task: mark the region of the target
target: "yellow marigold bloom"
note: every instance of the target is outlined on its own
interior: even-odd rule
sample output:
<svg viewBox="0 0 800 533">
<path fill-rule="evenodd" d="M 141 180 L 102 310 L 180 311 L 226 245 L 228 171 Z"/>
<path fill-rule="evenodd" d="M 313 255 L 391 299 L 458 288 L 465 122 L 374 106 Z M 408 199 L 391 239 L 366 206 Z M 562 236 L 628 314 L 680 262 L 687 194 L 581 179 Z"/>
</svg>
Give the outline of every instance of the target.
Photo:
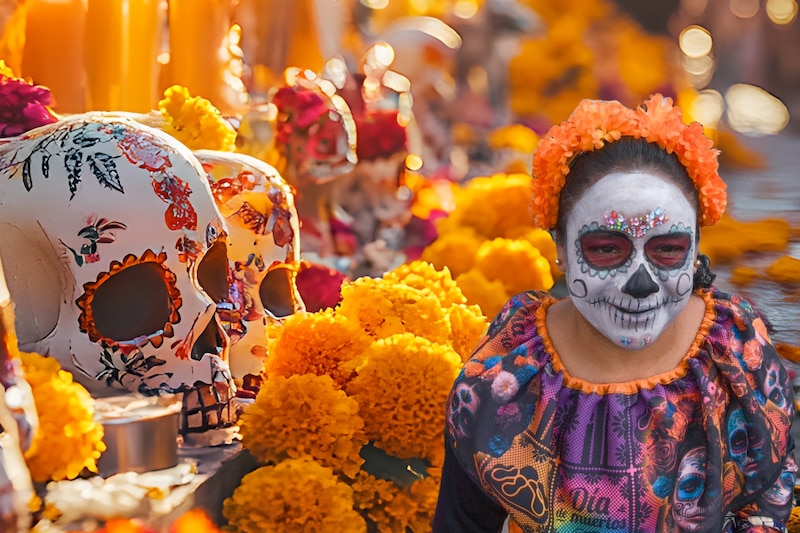
<svg viewBox="0 0 800 533">
<path fill-rule="evenodd" d="M 353 484 L 355 507 L 365 515 L 370 525 L 374 525 L 376 531 L 421 533 L 430 532 L 436 505 L 441 474 L 429 475 L 423 479 L 413 482 L 410 486 L 402 487 L 391 481 L 377 478 L 365 472 L 361 472 Z M 430 468 L 429 473 L 433 470 L 438 471 L 442 470 Z"/>
<path fill-rule="evenodd" d="M 479 306 L 484 315 L 492 319 L 500 310 L 510 296 L 507 292 L 503 282 L 499 280 L 489 280 L 479 269 L 474 269 L 456 278 L 457 283 L 458 283 L 465 295 L 469 304 Z"/>
<path fill-rule="evenodd" d="M 779 283 L 789 283 L 793 284 L 800 283 L 800 259 L 789 256 L 782 256 L 766 268 L 765 272 L 769 279 Z"/>
<path fill-rule="evenodd" d="M 447 311 L 447 316 L 451 325 L 451 345 L 461 358 L 462 362 L 467 360 L 476 346 L 479 340 L 488 327 L 488 319 L 482 312 L 478 305 L 457 305 L 450 307 Z"/>
<path fill-rule="evenodd" d="M 186 512 L 173 522 L 170 528 L 170 533 L 219 533 L 220 531 L 203 508 L 196 508 Z"/>
<path fill-rule="evenodd" d="M 791 228 L 789 223 L 780 219 L 767 219 L 748 222 L 741 222 L 734 219 L 725 213 L 716 225 L 701 228 L 700 251 L 709 257 L 712 264 L 729 263 L 748 252 L 778 252 L 786 250 L 791 236 Z"/>
<path fill-rule="evenodd" d="M 431 291 L 439 300 L 443 308 L 459 304 L 463 304 L 467 301 L 462 292 L 452 277 L 448 268 L 437 269 L 428 262 L 421 260 L 402 265 L 384 275 L 383 279 L 390 282 L 404 285 L 425 291 Z"/>
<path fill-rule="evenodd" d="M 160 113 L 165 122 L 163 128 L 168 133 L 193 150 L 203 149 L 229 151 L 233 151 L 235 147 L 236 131 L 222 116 L 219 110 L 209 101 L 201 97 L 192 97 L 186 87 L 175 85 L 164 91 L 164 98 L 159 102 L 158 107 Z"/>
<path fill-rule="evenodd" d="M 102 440 L 104 434 L 103 425 L 94 420 L 94 400 L 85 388 L 73 380 L 72 374 L 61 369 L 57 360 L 32 353 L 20 352 L 23 369 L 27 380 L 31 386 L 39 419 L 39 427 L 25 456 L 33 480 L 38 482 L 57 481 L 76 478 L 84 468 L 97 473 L 96 462 L 106 447 Z"/>
<path fill-rule="evenodd" d="M 421 260 L 431 263 L 438 270 L 448 268 L 454 278 L 468 271 L 473 267 L 475 256 L 480 245 L 485 239 L 472 228 L 462 227 L 446 233 L 441 233 L 439 237 L 426 247 L 421 254 Z"/>
<path fill-rule="evenodd" d="M 567 118 L 577 102 L 583 98 L 592 98 L 597 95 L 598 87 L 594 72 L 595 54 L 585 41 L 585 34 L 590 22 L 582 16 L 564 16 L 548 25 L 547 31 L 543 36 L 524 40 L 521 45 L 519 54 L 509 62 L 509 104 L 512 111 L 518 117 L 545 117 L 552 123 L 557 123 Z"/>
<path fill-rule="evenodd" d="M 505 149 L 511 149 L 515 151 L 526 153 L 532 153 L 538 144 L 539 138 L 537 134 L 530 128 L 521 124 L 513 124 L 494 129 L 487 137 L 487 142 L 490 147 L 496 150 Z"/>
<path fill-rule="evenodd" d="M 458 354 L 449 346 L 433 343 L 422 337 L 409 333 L 402 333 L 374 342 L 360 362 L 356 370 L 358 375 L 348 384 L 347 391 L 358 402 L 368 438 L 388 454 L 401 458 L 419 457 L 434 460 L 441 455 L 444 423 L 444 405 L 451 386 L 460 369 L 461 360 Z"/>
<path fill-rule="evenodd" d="M 493 239 L 499 237 L 507 237 L 513 232 L 518 232 L 520 227 L 534 228 L 528 209 L 530 198 L 531 176 L 526 174 L 497 174 L 492 176 L 474 178 L 456 195 L 455 208 L 448 218 L 452 219 L 449 224 L 468 226 L 487 239 Z M 443 222 L 442 226 L 446 229 L 447 225 Z"/>
<path fill-rule="evenodd" d="M 269 377 L 308 374 L 329 375 L 340 389 L 352 377 L 350 372 L 341 368 L 341 364 L 362 353 L 370 344 L 372 340 L 357 323 L 328 309 L 315 313 L 298 313 L 291 316 L 282 323 L 269 328 L 276 336 L 269 339 L 268 355 L 264 363 L 264 372 Z"/>
<path fill-rule="evenodd" d="M 438 299 L 431 291 L 425 291 L 379 278 L 362 277 L 352 282 L 345 282 L 342 286 L 342 300 L 338 308 L 337 313 L 358 323 L 371 337 L 384 338 L 399 333 L 410 332 L 434 342 L 447 343 L 450 336 L 449 324 Z"/>
<path fill-rule="evenodd" d="M 732 270 L 730 279 L 731 283 L 738 285 L 748 285 L 761 275 L 758 271 L 750 267 L 737 267 Z"/>
<path fill-rule="evenodd" d="M 367 441 L 364 431 L 364 421 L 359 414 L 359 404 L 336 387 L 331 377 L 307 374 L 287 377 L 273 376 L 264 381 L 254 403 L 245 408 L 240 420 L 243 444 L 261 464 L 309 456 L 324 466 L 329 467 L 350 477 L 354 477 L 364 461 L 359 454 L 361 448 Z"/>
<path fill-rule="evenodd" d="M 246 475 L 231 497 L 223 502 L 223 515 L 228 522 L 230 530 L 236 533 L 366 533 L 366 522 L 353 507 L 353 490 L 346 484 L 340 481 L 330 469 L 307 459 L 290 459 L 271 466 L 264 466 Z"/>
<path fill-rule="evenodd" d="M 512 233 L 508 238 L 517 239 L 521 239 L 528 242 L 539 251 L 541 255 L 547 259 L 550 265 L 550 269 L 554 280 L 563 275 L 554 261 L 557 257 L 556 245 L 550 233 L 544 230 L 537 228 L 530 229 L 524 228 L 520 228 L 520 234 Z"/>
<path fill-rule="evenodd" d="M 506 294 L 511 295 L 528 290 L 549 290 L 554 284 L 549 261 L 541 255 L 540 251 L 526 240 L 494 239 L 483 244 L 478 251 L 475 268 L 481 272 L 487 279 L 494 279 L 502 281 Z"/>
</svg>

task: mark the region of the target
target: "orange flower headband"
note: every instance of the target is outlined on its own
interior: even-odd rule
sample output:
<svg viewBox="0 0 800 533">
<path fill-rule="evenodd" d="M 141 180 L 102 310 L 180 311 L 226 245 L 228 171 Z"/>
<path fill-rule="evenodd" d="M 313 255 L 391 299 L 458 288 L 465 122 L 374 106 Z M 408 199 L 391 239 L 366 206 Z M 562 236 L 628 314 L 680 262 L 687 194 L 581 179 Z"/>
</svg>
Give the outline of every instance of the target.
<svg viewBox="0 0 800 533">
<path fill-rule="evenodd" d="M 700 226 L 709 226 L 719 221 L 727 205 L 726 185 L 718 174 L 718 150 L 713 148 L 713 141 L 705 136 L 702 125 L 696 122 L 687 125 L 683 122 L 680 108 L 673 106 L 672 99 L 656 94 L 636 109 L 627 108 L 617 101 L 582 100 L 566 122 L 552 126 L 534 153 L 532 189 L 532 199 L 529 210 L 537 227 L 548 230 L 554 228 L 557 223 L 559 196 L 570 170 L 569 164 L 579 153 L 597 150 L 625 136 L 645 139 L 670 153 L 675 153 L 695 185 L 700 205 Z"/>
</svg>

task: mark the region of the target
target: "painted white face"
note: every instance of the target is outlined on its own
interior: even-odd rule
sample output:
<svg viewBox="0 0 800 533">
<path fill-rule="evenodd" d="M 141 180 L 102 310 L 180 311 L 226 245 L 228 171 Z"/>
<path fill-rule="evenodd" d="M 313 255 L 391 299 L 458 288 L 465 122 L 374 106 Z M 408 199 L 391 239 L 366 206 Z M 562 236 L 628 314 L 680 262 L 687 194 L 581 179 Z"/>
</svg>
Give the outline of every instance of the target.
<svg viewBox="0 0 800 533">
<path fill-rule="evenodd" d="M 564 240 L 568 289 L 578 310 L 587 321 L 616 345 L 629 349 L 640 349 L 652 343 L 687 305 L 693 286 L 693 263 L 697 254 L 695 244 L 696 212 L 679 189 L 664 178 L 649 173 L 627 172 L 610 174 L 588 189 L 575 205 L 568 220 Z"/>
</svg>

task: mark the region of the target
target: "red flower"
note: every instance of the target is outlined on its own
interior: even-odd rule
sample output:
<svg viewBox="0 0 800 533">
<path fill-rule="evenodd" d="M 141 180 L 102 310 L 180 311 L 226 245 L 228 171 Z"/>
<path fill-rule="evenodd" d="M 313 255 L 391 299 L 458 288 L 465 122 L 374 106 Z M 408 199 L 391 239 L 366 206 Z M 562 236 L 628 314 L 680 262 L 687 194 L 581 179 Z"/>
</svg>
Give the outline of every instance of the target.
<svg viewBox="0 0 800 533">
<path fill-rule="evenodd" d="M 313 313 L 328 308 L 335 308 L 341 300 L 341 286 L 346 276 L 340 272 L 321 264 L 316 264 L 304 261 L 301 265 L 296 278 L 296 284 L 307 311 Z"/>
<path fill-rule="evenodd" d="M 398 111 L 386 111 L 382 110 L 369 113 L 365 116 L 356 118 L 357 142 L 357 155 L 359 161 L 369 161 L 388 157 L 396 153 L 407 150 L 407 132 L 405 127 L 398 123 Z"/>
<path fill-rule="evenodd" d="M 0 75 L 0 137 L 9 137 L 16 136 L 40 126 L 56 122 L 58 119 L 47 106 L 55 104 L 48 88 L 31 85 L 23 80 Z"/>
</svg>

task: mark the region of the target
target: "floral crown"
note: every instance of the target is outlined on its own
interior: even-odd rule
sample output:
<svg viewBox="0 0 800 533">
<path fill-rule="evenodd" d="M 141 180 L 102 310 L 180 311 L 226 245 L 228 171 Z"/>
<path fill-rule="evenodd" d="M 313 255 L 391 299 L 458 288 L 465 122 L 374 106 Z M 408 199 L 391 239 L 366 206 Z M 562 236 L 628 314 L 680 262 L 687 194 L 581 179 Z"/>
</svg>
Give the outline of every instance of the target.
<svg viewBox="0 0 800 533">
<path fill-rule="evenodd" d="M 680 108 L 673 106 L 672 99 L 656 94 L 635 109 L 628 108 L 617 101 L 582 100 L 568 119 L 560 124 L 552 126 L 535 151 L 533 164 L 532 199 L 529 210 L 537 227 L 548 230 L 555 227 L 558 216 L 559 195 L 565 184 L 572 160 L 580 153 L 601 149 L 607 143 L 615 142 L 624 136 L 644 139 L 659 146 L 669 153 L 675 153 L 694 184 L 699 200 L 700 226 L 709 226 L 719 221 L 727 204 L 726 185 L 718 174 L 718 150 L 713 147 L 713 141 L 705 136 L 702 125 L 696 122 L 687 125 L 682 119 Z"/>
</svg>

